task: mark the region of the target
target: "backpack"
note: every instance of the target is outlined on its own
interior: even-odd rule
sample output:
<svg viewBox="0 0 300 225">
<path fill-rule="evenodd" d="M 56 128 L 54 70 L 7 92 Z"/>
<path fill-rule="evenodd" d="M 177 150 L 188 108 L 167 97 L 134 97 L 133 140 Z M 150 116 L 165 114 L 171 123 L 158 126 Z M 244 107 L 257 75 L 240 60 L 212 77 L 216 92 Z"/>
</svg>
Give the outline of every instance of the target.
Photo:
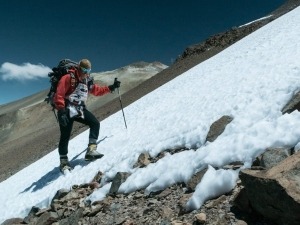
<svg viewBox="0 0 300 225">
<path fill-rule="evenodd" d="M 61 78 L 62 77 L 67 74 L 69 74 L 69 70 L 71 69 L 75 69 L 78 65 L 78 63 L 73 61 L 69 59 L 63 59 L 59 61 L 58 66 L 52 68 L 52 72 L 50 72 L 48 73 L 48 77 L 50 77 L 50 82 L 51 84 L 49 92 L 47 95 L 47 96 L 44 101 L 45 101 L 49 104 L 50 103 L 54 111 L 55 106 L 54 105 L 53 98 L 56 92 L 58 83 Z M 76 85 L 77 87 L 75 76 L 73 73 L 70 73 L 71 77 L 71 82 L 74 82 Z"/>
</svg>

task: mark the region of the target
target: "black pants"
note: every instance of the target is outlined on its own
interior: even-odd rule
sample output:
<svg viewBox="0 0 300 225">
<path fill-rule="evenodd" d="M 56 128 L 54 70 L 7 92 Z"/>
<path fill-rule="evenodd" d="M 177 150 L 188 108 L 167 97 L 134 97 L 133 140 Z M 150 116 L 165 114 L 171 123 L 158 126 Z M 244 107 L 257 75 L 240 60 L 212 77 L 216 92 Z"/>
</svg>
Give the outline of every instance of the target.
<svg viewBox="0 0 300 225">
<path fill-rule="evenodd" d="M 58 150 L 60 155 L 67 155 L 68 153 L 68 146 L 74 121 L 84 124 L 89 126 L 90 130 L 89 137 L 89 143 L 96 143 L 97 140 L 99 135 L 100 123 L 94 115 L 86 109 L 85 108 L 83 112 L 84 114 L 84 119 L 80 118 L 69 118 L 69 122 L 66 127 L 64 127 L 60 125 L 60 133 L 61 133 Z"/>
</svg>

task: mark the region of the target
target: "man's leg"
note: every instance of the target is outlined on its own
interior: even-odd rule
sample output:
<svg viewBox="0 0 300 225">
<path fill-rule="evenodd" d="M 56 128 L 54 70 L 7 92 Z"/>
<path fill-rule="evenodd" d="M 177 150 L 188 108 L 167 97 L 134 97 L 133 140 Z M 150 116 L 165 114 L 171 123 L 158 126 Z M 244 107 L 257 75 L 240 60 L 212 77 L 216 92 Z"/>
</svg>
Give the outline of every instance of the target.
<svg viewBox="0 0 300 225">
<path fill-rule="evenodd" d="M 59 125 L 60 127 L 60 138 L 59 145 L 58 149 L 60 157 L 60 169 L 63 173 L 64 171 L 65 170 L 70 170 L 72 169 L 69 163 L 67 153 L 68 155 L 68 146 L 71 133 L 73 125 L 73 121 L 74 120 L 70 119 L 66 127 Z"/>
<path fill-rule="evenodd" d="M 73 125 L 73 120 L 71 119 L 69 119 L 69 123 L 65 127 L 60 125 L 60 137 L 59 146 L 58 150 L 60 155 L 67 155 L 68 153 L 68 146 L 71 133 Z"/>
<path fill-rule="evenodd" d="M 86 152 L 85 159 L 88 160 L 94 160 L 103 157 L 103 155 L 96 151 L 97 149 L 97 142 L 99 134 L 100 124 L 100 123 L 94 115 L 86 109 L 84 109 L 84 119 L 80 118 L 77 118 L 76 121 L 77 121 L 84 124 L 89 126 L 90 130 L 89 137 L 89 141 L 87 153 Z"/>
<path fill-rule="evenodd" d="M 100 123 L 97 119 L 91 112 L 86 109 L 84 109 L 84 119 L 80 118 L 76 118 L 75 121 L 82 123 L 89 126 L 90 130 L 89 137 L 89 143 L 92 144 L 96 144 L 99 135 Z"/>
</svg>

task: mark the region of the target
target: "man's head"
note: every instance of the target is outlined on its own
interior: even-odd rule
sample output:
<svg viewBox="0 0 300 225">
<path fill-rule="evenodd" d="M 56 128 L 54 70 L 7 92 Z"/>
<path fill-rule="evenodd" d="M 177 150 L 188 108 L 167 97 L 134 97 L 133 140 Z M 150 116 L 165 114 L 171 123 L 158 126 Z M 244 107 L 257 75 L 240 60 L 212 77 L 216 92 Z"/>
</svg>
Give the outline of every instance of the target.
<svg viewBox="0 0 300 225">
<path fill-rule="evenodd" d="M 90 74 L 91 70 L 91 62 L 87 59 L 82 59 L 81 61 L 80 59 L 79 66 L 79 70 L 81 75 L 86 75 Z"/>
</svg>

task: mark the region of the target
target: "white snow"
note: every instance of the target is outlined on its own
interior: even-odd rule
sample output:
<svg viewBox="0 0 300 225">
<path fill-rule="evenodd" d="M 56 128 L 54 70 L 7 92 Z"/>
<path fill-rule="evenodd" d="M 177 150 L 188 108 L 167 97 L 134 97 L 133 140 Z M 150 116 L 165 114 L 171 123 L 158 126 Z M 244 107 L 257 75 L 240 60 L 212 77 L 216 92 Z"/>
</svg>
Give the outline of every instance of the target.
<svg viewBox="0 0 300 225">
<path fill-rule="evenodd" d="M 59 160 L 57 149 L 4 181 L 0 185 L 0 222 L 12 217 L 25 217 L 32 206 L 47 207 L 58 189 L 69 188 L 74 184 L 89 183 L 99 170 L 104 172 L 103 187 L 97 190 L 88 199 L 94 201 L 104 199 L 111 185 L 108 181 L 114 177 L 117 172 L 128 172 L 132 174 L 121 186 L 119 191 L 126 194 L 145 187 L 147 193 L 163 189 L 177 182 L 188 181 L 191 176 L 208 165 L 209 168 L 186 206 L 192 209 L 199 208 L 206 200 L 220 195 L 229 191 L 235 186 L 239 171 L 214 169 L 235 161 L 245 162 L 243 168 L 249 168 L 253 160 L 268 147 L 285 145 L 294 146 L 300 142 L 300 115 L 298 111 L 282 115 L 281 109 L 300 88 L 300 22 L 300 7 L 272 22 L 233 45 L 214 57 L 194 67 L 180 76 L 145 96 L 124 109 L 128 129 L 125 128 L 121 110 L 100 123 L 101 127 L 98 149 L 105 156 L 99 160 L 88 164 L 83 160 L 88 139 L 88 130 L 69 141 L 69 158 L 75 170 L 66 176 L 61 175 L 58 168 Z M 181 148 L 184 147 L 192 149 L 172 155 L 168 154 L 156 163 L 143 168 L 132 168 L 141 152 L 147 152 L 153 157 L 167 149 Z M 228 115 L 234 118 L 221 135 L 212 143 L 204 143 L 211 124 L 224 115 Z"/>
<path fill-rule="evenodd" d="M 238 27 L 241 27 L 249 25 L 256 22 L 264 20 L 273 16 L 274 15 L 269 15 L 264 17 L 263 17 L 256 20 L 250 22 L 242 25 Z"/>
</svg>

